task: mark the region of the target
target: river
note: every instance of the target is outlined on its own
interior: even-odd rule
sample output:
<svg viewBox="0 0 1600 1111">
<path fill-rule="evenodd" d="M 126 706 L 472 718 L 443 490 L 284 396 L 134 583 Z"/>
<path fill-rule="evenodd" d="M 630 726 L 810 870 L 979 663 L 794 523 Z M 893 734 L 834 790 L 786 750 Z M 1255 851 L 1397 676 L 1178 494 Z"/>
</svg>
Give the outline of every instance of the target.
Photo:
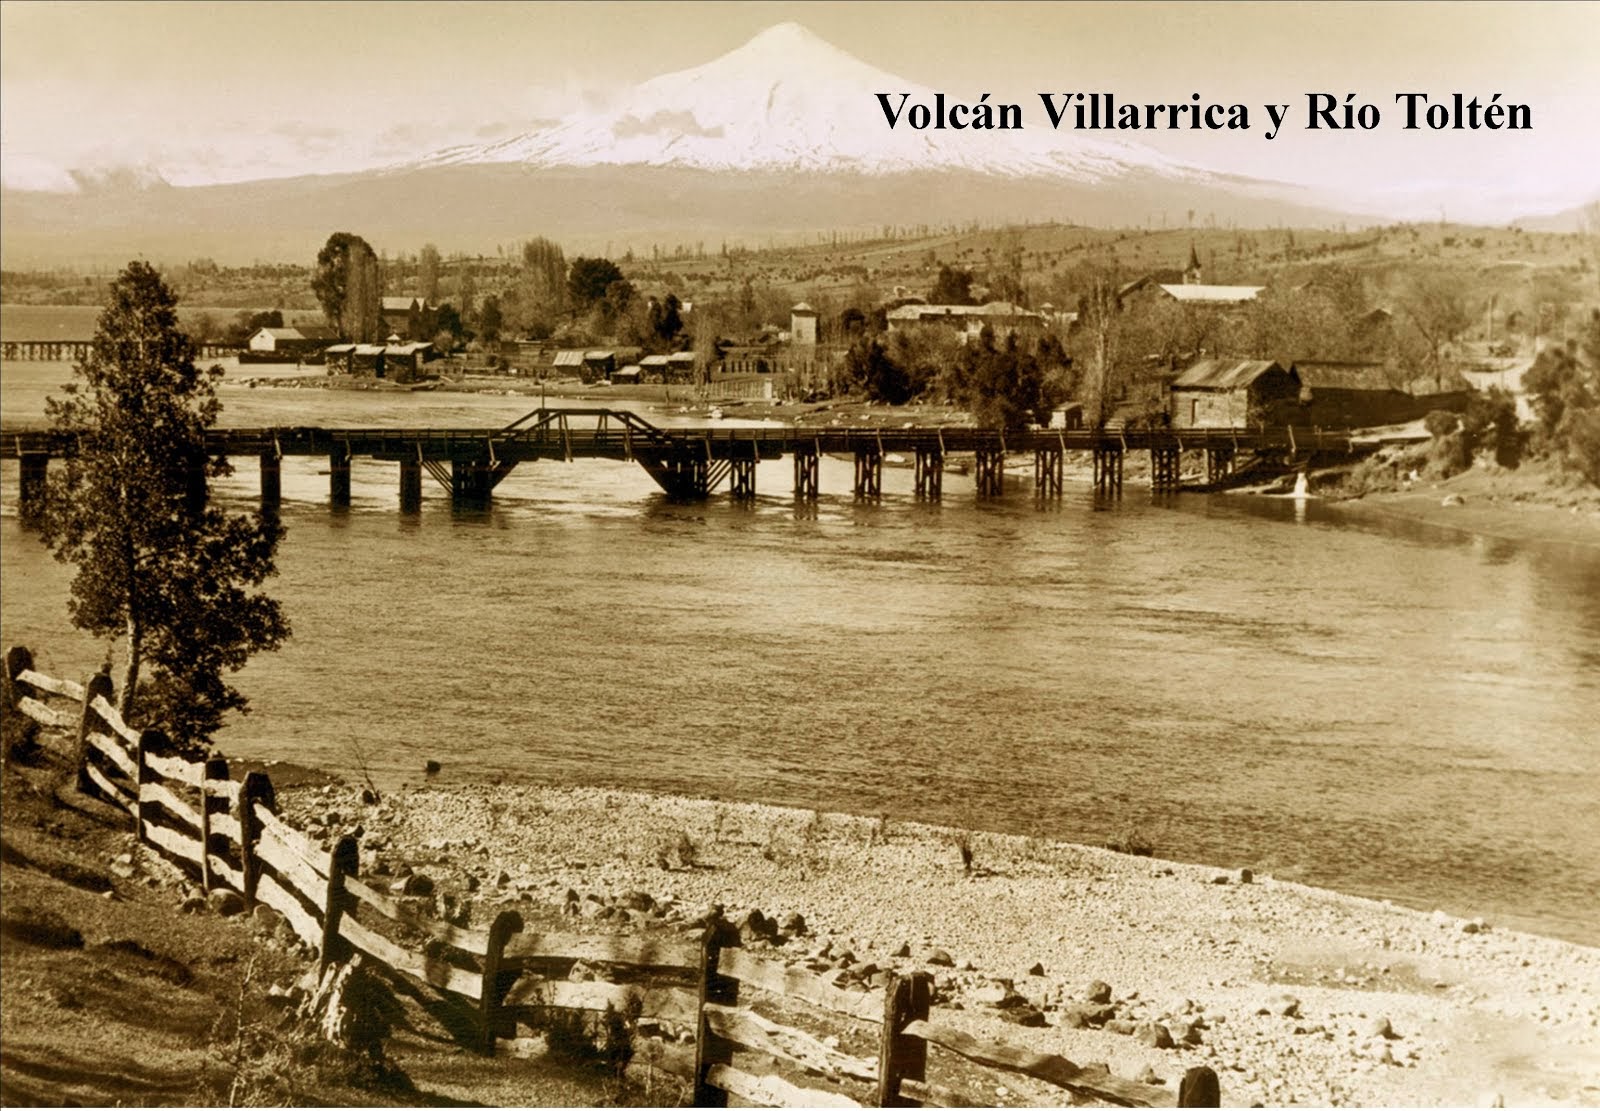
<svg viewBox="0 0 1600 1111">
<path fill-rule="evenodd" d="M 1020 475 L 1000 502 L 976 503 L 969 478 L 947 475 L 943 504 L 917 504 L 910 469 L 886 469 L 881 504 L 854 504 L 849 461 L 824 460 L 820 503 L 796 507 L 788 460 L 760 464 L 755 504 L 670 505 L 638 466 L 600 461 L 524 465 L 498 487 L 491 510 L 455 513 L 431 479 L 420 517 L 399 517 L 395 465 L 356 460 L 351 511 L 328 511 L 326 461 L 290 457 L 283 467 L 285 537 L 273 586 L 295 628 L 284 650 L 253 660 L 237 679 L 256 709 L 218 736 L 224 752 L 348 769 L 364 761 L 383 784 L 420 779 L 424 760 L 440 760 L 445 783 L 495 779 L 605 784 L 925 820 L 1094 843 L 1136 829 L 1164 856 L 1231 866 L 1600 945 L 1600 745 L 1600 557 L 1594 549 L 1493 540 L 1351 515 L 1332 505 L 1191 494 L 1157 500 L 1131 484 L 1120 504 L 1096 506 L 1083 486 L 1041 509 Z M 44 671 L 77 676 L 97 664 L 101 651 L 66 622 L 67 573 L 16 522 L 17 464 L 0 467 L 0 640 L 32 646 Z M 227 385 L 224 423 L 504 424 L 533 406 L 525 399 L 448 394 L 380 395 Z M 6 421 L 35 418 L 66 364 L 15 364 L 0 375 Z M 246 459 L 218 495 L 241 509 L 255 504 L 256 466 Z"/>
</svg>

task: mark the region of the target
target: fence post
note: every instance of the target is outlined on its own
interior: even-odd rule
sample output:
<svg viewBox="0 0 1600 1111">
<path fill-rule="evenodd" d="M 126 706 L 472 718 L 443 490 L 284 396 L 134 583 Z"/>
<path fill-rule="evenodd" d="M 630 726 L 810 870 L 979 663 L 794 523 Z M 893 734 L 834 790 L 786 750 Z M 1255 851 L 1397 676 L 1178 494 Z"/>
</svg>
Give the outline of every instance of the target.
<svg viewBox="0 0 1600 1111">
<path fill-rule="evenodd" d="M 1177 1106 L 1185 1108 L 1190 1107 L 1221 1108 L 1219 1078 L 1211 1068 L 1204 1066 L 1196 1066 L 1187 1070 L 1181 1080 L 1178 1095 Z"/>
<path fill-rule="evenodd" d="M 484 1055 L 493 1056 L 500 1027 L 499 1013 L 504 993 L 499 983 L 505 947 L 511 935 L 520 932 L 524 926 L 521 916 L 513 910 L 503 910 L 497 916 L 490 927 L 487 947 L 482 966 L 482 984 L 479 1003 L 482 1040 L 479 1049 Z"/>
<path fill-rule="evenodd" d="M 705 1009 L 707 1003 L 733 1003 L 734 984 L 717 973 L 718 958 L 722 943 L 723 923 L 718 919 L 709 923 L 702 937 L 699 973 L 694 1080 L 692 1105 L 696 1107 L 727 1107 L 727 1092 L 706 1082 L 710 1065 L 724 1062 L 725 1052 L 712 1053 L 710 1043 L 712 1033 Z"/>
<path fill-rule="evenodd" d="M 86 680 L 84 701 L 82 706 L 77 736 L 76 775 L 77 790 L 88 793 L 92 786 L 87 774 L 89 751 L 88 736 L 101 716 L 91 706 L 97 697 L 104 697 L 109 703 L 114 696 L 114 685 L 109 674 L 101 670 Z"/>
<path fill-rule="evenodd" d="M 145 827 L 148 809 L 153 805 L 146 802 L 144 787 L 154 778 L 147 760 L 148 755 L 166 755 L 171 747 L 165 734 L 158 730 L 144 730 L 140 735 L 135 754 L 137 774 L 134 814 L 136 839 L 141 844 L 145 843 Z"/>
<path fill-rule="evenodd" d="M 330 852 L 327 884 L 323 910 L 323 932 L 319 952 L 319 971 L 324 970 L 331 964 L 345 958 L 349 947 L 339 935 L 339 922 L 345 901 L 344 876 L 357 874 L 359 869 L 359 845 L 353 837 L 342 836 Z"/>
<path fill-rule="evenodd" d="M 4 686 L 4 706 L 7 711 L 15 709 L 20 698 L 34 696 L 34 691 L 28 685 L 18 682 L 17 677 L 23 670 L 33 670 L 33 660 L 30 650 L 22 646 L 14 646 L 6 652 L 5 659 Z"/>
<path fill-rule="evenodd" d="M 214 755 L 203 762 L 200 789 L 200 825 L 202 888 L 208 896 L 215 884 L 211 863 L 211 815 L 214 796 L 208 786 L 212 780 L 227 780 L 230 774 L 227 759 Z"/>
<path fill-rule="evenodd" d="M 915 973 L 909 976 L 892 975 L 886 990 L 884 1018 L 880 1044 L 877 1107 L 920 1106 L 919 1102 L 899 1095 L 899 1086 L 902 1079 L 925 1080 L 927 1044 L 923 1039 L 905 1036 L 902 1031 L 911 1021 L 927 1021 L 931 1004 L 931 976 L 926 973 Z"/>
<path fill-rule="evenodd" d="M 276 811 L 275 794 L 269 777 L 264 772 L 252 771 L 247 774 L 241 784 L 238 796 L 238 821 L 240 828 L 240 860 L 243 883 L 241 892 L 247 910 L 253 910 L 260 867 L 256 857 L 255 845 L 261 830 L 261 824 L 254 814 L 255 805 L 259 804 L 270 811 Z"/>
</svg>

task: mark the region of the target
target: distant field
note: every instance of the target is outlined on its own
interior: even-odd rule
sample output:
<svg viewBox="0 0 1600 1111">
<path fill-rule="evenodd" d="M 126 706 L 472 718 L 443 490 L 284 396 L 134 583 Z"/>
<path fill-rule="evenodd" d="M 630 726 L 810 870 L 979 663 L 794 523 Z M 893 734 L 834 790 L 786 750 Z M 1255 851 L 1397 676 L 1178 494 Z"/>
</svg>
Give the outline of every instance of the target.
<svg viewBox="0 0 1600 1111">
<path fill-rule="evenodd" d="M 100 308 L 95 306 L 49 306 L 0 304 L 0 336 L 12 340 L 87 340 L 92 338 Z M 183 306 L 179 308 L 180 318 L 187 321 L 207 312 L 222 325 L 230 321 L 241 311 L 235 308 L 195 307 Z M 320 320 L 320 314 L 286 312 L 286 322 L 293 323 L 304 318 Z"/>
</svg>

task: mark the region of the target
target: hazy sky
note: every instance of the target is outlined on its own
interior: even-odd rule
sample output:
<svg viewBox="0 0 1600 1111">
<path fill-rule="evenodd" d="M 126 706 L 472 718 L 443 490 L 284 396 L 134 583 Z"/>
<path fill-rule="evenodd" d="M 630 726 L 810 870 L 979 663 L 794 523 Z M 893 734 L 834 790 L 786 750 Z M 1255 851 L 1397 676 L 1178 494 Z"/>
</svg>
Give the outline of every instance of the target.
<svg viewBox="0 0 1600 1111">
<path fill-rule="evenodd" d="M 1243 102 L 1257 115 L 1266 101 L 1289 102 L 1303 114 L 1306 92 L 1355 93 L 1385 114 L 1377 131 L 1340 134 L 1290 129 L 1268 142 L 1259 124 L 1247 132 L 1144 132 L 1123 134 L 1217 170 L 1380 193 L 1427 195 L 1442 187 L 1524 198 L 1533 206 L 1569 205 L 1600 193 L 1600 4 L 888 4 L 110 3 L 6 2 L 0 8 L 0 167 L 10 184 L 59 182 L 65 169 L 147 165 L 178 184 L 340 170 L 396 162 L 443 147 L 506 137 L 604 100 L 615 89 L 710 60 L 778 21 L 795 20 L 877 68 L 967 100 L 987 91 L 1037 114 L 1040 91 L 1107 91 L 1129 100 Z M 1532 105 L 1532 132 L 1407 132 L 1392 97 L 1402 91 L 1473 94 Z"/>
</svg>

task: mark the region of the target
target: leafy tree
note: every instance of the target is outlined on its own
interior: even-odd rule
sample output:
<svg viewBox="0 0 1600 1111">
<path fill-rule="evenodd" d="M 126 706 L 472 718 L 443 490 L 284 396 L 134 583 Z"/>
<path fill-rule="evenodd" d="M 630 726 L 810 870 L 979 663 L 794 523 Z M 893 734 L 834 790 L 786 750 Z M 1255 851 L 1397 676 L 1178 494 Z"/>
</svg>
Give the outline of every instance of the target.
<svg viewBox="0 0 1600 1111">
<path fill-rule="evenodd" d="M 613 283 L 626 280 L 619 268 L 608 259 L 579 257 L 573 261 L 567 275 L 567 287 L 574 308 L 581 312 L 589 310 L 606 297 L 608 290 Z"/>
<path fill-rule="evenodd" d="M 934 285 L 929 295 L 929 303 L 936 304 L 966 305 L 973 303 L 971 288 L 974 277 L 970 270 L 950 267 L 946 264 L 941 265 Z"/>
<path fill-rule="evenodd" d="M 497 342 L 504 324 L 502 312 L 498 298 L 492 295 L 485 298 L 481 307 L 478 320 L 478 330 L 485 342 Z"/>
<path fill-rule="evenodd" d="M 1401 293 L 1398 302 L 1401 312 L 1425 345 L 1425 359 L 1438 388 L 1442 389 L 1445 372 L 1445 349 L 1473 323 L 1473 315 L 1468 309 L 1465 282 L 1455 274 L 1434 271 L 1421 273 L 1412 278 Z"/>
<path fill-rule="evenodd" d="M 968 343 L 962 354 L 967 404 L 978 426 L 1010 429 L 1024 428 L 1031 422 L 1045 423 L 1054 400 L 1049 394 L 1038 359 L 1014 331 L 998 343 L 993 328 L 985 326 L 976 342 Z"/>
<path fill-rule="evenodd" d="M 437 247 L 432 242 L 424 245 L 419 254 L 418 265 L 418 285 L 419 295 L 424 301 L 433 302 L 438 301 L 441 258 Z"/>
<path fill-rule="evenodd" d="M 567 297 L 567 264 L 561 247 L 547 238 L 537 237 L 524 243 L 522 249 L 522 264 L 512 290 L 515 306 L 510 316 L 515 327 L 525 334 L 537 338 L 544 338 L 552 333 L 566 307 Z"/>
<path fill-rule="evenodd" d="M 1465 436 L 1475 450 L 1480 447 L 1489 448 L 1500 467 L 1515 468 L 1520 463 L 1525 441 L 1525 436 L 1518 423 L 1515 399 L 1509 392 L 1498 387 L 1492 387 L 1485 391 L 1471 395 L 1462 423 Z"/>
<path fill-rule="evenodd" d="M 332 234 L 318 254 L 311 286 L 329 323 L 344 339 L 367 343 L 380 338 L 382 285 L 376 253 L 362 237 L 346 232 Z"/>
<path fill-rule="evenodd" d="M 274 517 L 228 513 L 204 500 L 205 481 L 231 473 L 227 461 L 206 456 L 205 432 L 221 410 L 214 387 L 221 367 L 203 371 L 194 364 L 192 343 L 178 325 L 175 297 L 149 263 L 133 262 L 113 282 L 89 352 L 60 397 L 46 404 L 55 430 L 72 433 L 79 448 L 51 478 L 41 534 L 58 559 L 78 568 L 70 588 L 69 611 L 75 625 L 108 640 L 108 661 L 119 639 L 126 654 L 119 706 L 126 719 L 143 702 L 146 720 L 164 720 L 176 739 L 202 741 L 219 727 L 225 711 L 246 709 L 246 698 L 223 680 L 223 673 L 241 668 L 252 652 L 276 649 L 290 631 L 276 601 L 253 589 L 274 572 L 273 557 L 282 529 Z"/>
<path fill-rule="evenodd" d="M 859 341 L 850 348 L 846 355 L 846 372 L 852 382 L 872 400 L 898 405 L 903 404 L 911 398 L 911 386 L 905 371 L 889 357 L 882 343 L 876 337 Z"/>
</svg>

